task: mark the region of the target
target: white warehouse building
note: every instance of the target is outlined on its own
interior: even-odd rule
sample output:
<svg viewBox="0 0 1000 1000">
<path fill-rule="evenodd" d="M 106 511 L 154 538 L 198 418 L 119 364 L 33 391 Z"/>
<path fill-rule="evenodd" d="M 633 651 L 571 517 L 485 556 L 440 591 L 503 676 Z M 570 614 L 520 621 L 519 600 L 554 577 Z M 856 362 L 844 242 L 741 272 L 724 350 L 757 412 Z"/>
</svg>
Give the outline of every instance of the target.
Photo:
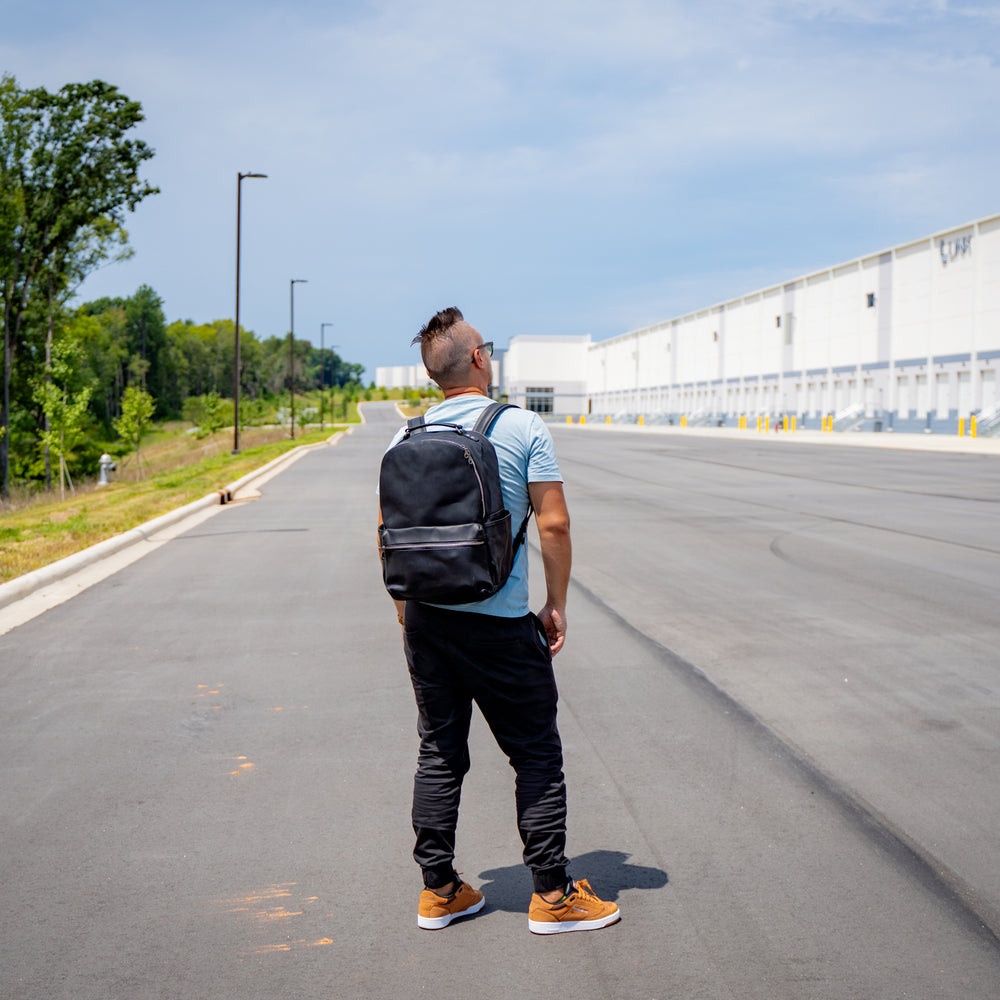
<svg viewBox="0 0 1000 1000">
<path fill-rule="evenodd" d="M 799 427 L 818 427 L 825 416 L 838 416 L 838 426 L 859 425 L 873 429 L 955 431 L 958 420 L 978 413 L 986 424 L 1000 402 L 996 373 L 1000 355 L 1000 216 L 994 216 L 773 286 L 590 346 L 587 375 L 589 412 L 602 415 L 624 414 L 698 423 L 736 424 L 741 416 L 796 416 Z"/>
<path fill-rule="evenodd" d="M 794 417 L 798 428 L 818 428 L 831 416 L 837 429 L 955 432 L 959 421 L 977 415 L 980 434 L 1000 430 L 1000 391 L 996 374 L 1000 359 L 1000 214 L 821 270 L 594 344 L 589 336 L 513 336 L 506 351 L 497 353 L 497 395 L 538 412 L 654 422 L 736 425 L 743 419 Z M 418 366 L 409 366 L 406 376 L 416 382 Z"/>
</svg>

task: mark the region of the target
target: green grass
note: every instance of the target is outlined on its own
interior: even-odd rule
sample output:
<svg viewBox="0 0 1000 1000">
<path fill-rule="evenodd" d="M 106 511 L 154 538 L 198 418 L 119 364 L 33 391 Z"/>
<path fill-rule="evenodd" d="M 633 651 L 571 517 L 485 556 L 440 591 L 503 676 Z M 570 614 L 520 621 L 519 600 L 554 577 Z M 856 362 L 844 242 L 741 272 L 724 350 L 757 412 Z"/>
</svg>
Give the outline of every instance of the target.
<svg viewBox="0 0 1000 1000">
<path fill-rule="evenodd" d="M 168 462 L 169 466 L 139 482 L 127 481 L 135 474 L 130 467 L 109 486 L 99 488 L 91 482 L 64 499 L 42 499 L 19 509 L 0 512 L 0 582 L 5 582 L 49 564 L 223 488 L 299 445 L 320 443 L 330 438 L 334 428 L 329 425 L 325 431 L 310 428 L 306 433 L 299 432 L 295 441 L 286 438 L 254 445 L 251 431 L 243 432 L 241 455 L 230 455 L 232 429 L 215 436 L 218 440 L 190 442 L 192 436 L 176 430 L 173 434 L 158 433 L 158 444 L 149 445 L 149 465 L 151 469 Z M 146 447 L 142 451 L 143 468 L 147 468 Z M 206 454 L 206 449 L 215 449 L 215 454 Z"/>
</svg>

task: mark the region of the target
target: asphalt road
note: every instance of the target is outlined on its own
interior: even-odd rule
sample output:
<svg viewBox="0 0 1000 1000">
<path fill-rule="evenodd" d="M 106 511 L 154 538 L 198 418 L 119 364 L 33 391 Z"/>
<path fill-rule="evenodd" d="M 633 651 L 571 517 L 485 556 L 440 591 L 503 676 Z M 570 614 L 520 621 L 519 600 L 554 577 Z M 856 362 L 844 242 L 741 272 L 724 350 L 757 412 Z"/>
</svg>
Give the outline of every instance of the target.
<svg viewBox="0 0 1000 1000">
<path fill-rule="evenodd" d="M 375 551 L 374 488 L 379 456 L 398 421 L 390 407 L 366 406 L 369 423 L 335 446 L 310 453 L 265 485 L 259 499 L 236 503 L 60 606 L 0 637 L 0 997 L 7 1000 L 269 997 L 547 997 L 567 990 L 589 998 L 994 998 L 1000 995 L 1000 949 L 987 924 L 996 908 L 997 746 L 997 460 L 713 441 L 555 429 L 574 521 L 577 580 L 571 595 L 569 643 L 557 661 L 569 787 L 572 870 L 622 906 L 623 922 L 602 932 L 535 938 L 525 927 L 530 881 L 519 862 L 510 770 L 478 720 L 460 830 L 459 869 L 488 895 L 482 914 L 435 933 L 415 927 L 418 874 L 410 858 L 408 803 L 415 753 L 414 711 L 392 607 L 381 588 Z"/>
</svg>

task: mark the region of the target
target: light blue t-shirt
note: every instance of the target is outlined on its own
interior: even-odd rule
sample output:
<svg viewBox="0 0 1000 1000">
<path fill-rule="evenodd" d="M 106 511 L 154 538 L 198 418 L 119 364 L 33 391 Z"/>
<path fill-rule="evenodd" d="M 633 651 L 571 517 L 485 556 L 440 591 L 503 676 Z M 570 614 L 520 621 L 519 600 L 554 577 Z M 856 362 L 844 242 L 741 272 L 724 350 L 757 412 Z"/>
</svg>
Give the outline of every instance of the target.
<svg viewBox="0 0 1000 1000">
<path fill-rule="evenodd" d="M 527 484 L 531 482 L 562 482 L 553 442 L 548 429 L 537 413 L 519 408 L 504 410 L 494 423 L 488 436 L 497 454 L 504 505 L 511 515 L 512 532 L 515 536 L 528 510 L 529 500 Z M 453 610 L 479 613 L 502 617 L 521 617 L 529 612 L 528 555 L 526 539 L 518 549 L 510 576 L 500 591 L 485 600 L 461 605 L 435 605 Z M 455 396 L 427 410 L 424 421 L 431 423 L 437 421 L 455 424 L 471 429 L 481 412 L 494 401 L 477 394 Z M 402 440 L 404 427 L 393 438 L 390 448 Z"/>
</svg>

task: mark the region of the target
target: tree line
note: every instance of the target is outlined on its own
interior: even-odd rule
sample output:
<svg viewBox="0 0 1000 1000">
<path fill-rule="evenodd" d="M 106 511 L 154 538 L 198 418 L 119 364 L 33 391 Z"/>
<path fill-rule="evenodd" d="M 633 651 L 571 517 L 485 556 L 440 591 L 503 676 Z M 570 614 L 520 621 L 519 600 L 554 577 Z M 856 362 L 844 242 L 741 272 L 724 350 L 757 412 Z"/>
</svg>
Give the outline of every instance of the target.
<svg viewBox="0 0 1000 1000">
<path fill-rule="evenodd" d="M 182 419 L 199 413 L 204 398 L 232 399 L 235 358 L 234 320 L 228 318 L 200 324 L 188 319 L 167 323 L 160 296 L 144 284 L 129 298 L 103 298 L 59 311 L 54 319 L 53 350 L 47 367 L 43 352 L 23 352 L 12 385 L 11 431 L 11 480 L 42 482 L 45 478 L 45 445 L 67 459 L 67 470 L 96 470 L 96 458 L 116 431 L 130 387 L 148 395 L 155 420 Z M 361 364 L 347 362 L 331 349 L 319 349 L 296 337 L 293 366 L 290 336 L 261 338 L 241 325 L 240 344 L 242 417 L 245 421 L 255 400 L 271 401 L 290 392 L 292 368 L 296 394 L 323 388 L 357 389 L 365 370 Z M 46 420 L 51 427 L 72 439 L 59 443 L 46 439 Z M 63 400 L 68 408 L 76 403 L 77 414 L 60 410 Z M 46 404 L 54 396 L 56 406 Z"/>
<path fill-rule="evenodd" d="M 124 215 L 159 190 L 139 177 L 139 169 L 155 152 L 130 132 L 144 120 L 141 105 L 102 80 L 69 84 L 56 91 L 20 88 L 12 75 L 0 76 L 0 295 L 2 299 L 3 360 L 0 411 L 0 497 L 7 499 L 11 481 L 51 482 L 54 461 L 62 474 L 77 464 L 92 470 L 103 441 L 110 439 L 121 420 L 123 401 L 143 393 L 158 418 L 181 417 L 190 397 L 232 397 L 235 348 L 232 320 L 166 322 L 160 297 L 146 284 L 128 298 L 105 298 L 79 306 L 71 305 L 83 280 L 98 267 L 131 256 Z M 241 394 L 251 400 L 271 398 L 292 388 L 289 337 L 260 338 L 241 328 Z M 317 351 L 306 341 L 295 342 L 294 391 L 360 383 L 364 367 L 345 362 L 332 350 Z"/>
</svg>

